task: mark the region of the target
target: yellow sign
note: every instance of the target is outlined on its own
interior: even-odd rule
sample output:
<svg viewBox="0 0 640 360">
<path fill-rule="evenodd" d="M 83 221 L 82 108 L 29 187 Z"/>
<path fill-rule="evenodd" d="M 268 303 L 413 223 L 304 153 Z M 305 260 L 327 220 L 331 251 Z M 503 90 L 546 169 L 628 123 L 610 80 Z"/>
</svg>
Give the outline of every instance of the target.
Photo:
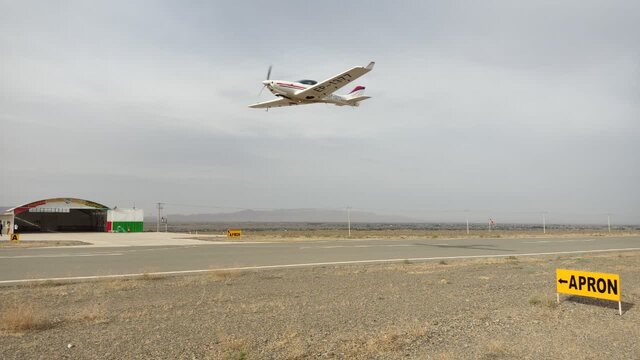
<svg viewBox="0 0 640 360">
<path fill-rule="evenodd" d="M 620 278 L 618 274 L 613 274 L 560 269 L 556 269 L 556 278 L 557 292 L 561 293 L 577 295 L 597 298 L 621 302 L 621 293 Z"/>
<path fill-rule="evenodd" d="M 241 237 L 241 230 L 237 229 L 228 229 L 227 233 L 227 237 L 231 238 L 238 237 L 238 238 Z"/>
<path fill-rule="evenodd" d="M 16 233 L 12 233 L 10 237 L 10 241 L 17 242 L 19 242 L 20 235 Z"/>
</svg>

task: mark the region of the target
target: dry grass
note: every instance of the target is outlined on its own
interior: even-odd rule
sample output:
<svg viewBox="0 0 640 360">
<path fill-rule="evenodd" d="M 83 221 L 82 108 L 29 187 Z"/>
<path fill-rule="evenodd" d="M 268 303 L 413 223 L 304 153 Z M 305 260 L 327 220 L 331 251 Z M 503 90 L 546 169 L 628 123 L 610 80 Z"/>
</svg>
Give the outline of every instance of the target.
<svg viewBox="0 0 640 360">
<path fill-rule="evenodd" d="M 243 360 L 248 358 L 247 344 L 247 340 L 233 335 L 218 335 L 219 343 L 223 350 L 223 354 L 222 359 L 227 360 Z"/>
<path fill-rule="evenodd" d="M 449 262 L 442 260 L 438 262 L 425 261 L 424 262 L 394 263 L 383 266 L 373 267 L 367 270 L 368 272 L 396 270 L 397 271 L 405 271 L 409 273 L 429 273 L 434 270 L 439 271 L 443 270 L 445 264 L 448 271 L 452 271 L 457 268 L 481 265 L 502 265 L 507 264 L 511 265 L 542 264 L 548 262 L 548 260 L 531 257 L 520 257 L 509 256 L 505 257 L 472 259 L 458 259 Z M 556 259 L 559 261 L 564 259 Z"/>
<path fill-rule="evenodd" d="M 506 262 L 511 263 L 517 263 L 519 261 L 517 257 L 515 256 L 507 256 L 505 259 Z"/>
<path fill-rule="evenodd" d="M 92 322 L 96 324 L 106 323 L 109 322 L 106 309 L 104 305 L 95 303 L 79 310 L 77 314 L 73 320 L 82 321 Z"/>
<path fill-rule="evenodd" d="M 104 282 L 104 287 L 106 292 L 112 292 L 132 290 L 138 288 L 139 282 L 131 279 L 127 279 L 117 278 L 119 279 L 114 279 Z"/>
<path fill-rule="evenodd" d="M 156 280 L 160 280 L 166 278 L 166 276 L 157 274 L 155 274 L 148 272 L 143 272 L 142 276 L 139 279 L 147 281 Z"/>
<path fill-rule="evenodd" d="M 32 288 L 52 288 L 61 287 L 69 284 L 67 283 L 62 281 L 52 280 L 46 280 L 42 281 L 35 281 L 27 283 L 25 286 Z"/>
<path fill-rule="evenodd" d="M 529 304 L 535 306 L 539 305 L 543 302 L 542 301 L 539 295 L 535 295 L 529 298 Z"/>
<path fill-rule="evenodd" d="M 536 295 L 531 296 L 528 301 L 530 305 L 535 306 L 543 305 L 545 307 L 550 309 L 554 309 L 558 307 L 557 301 L 555 296 L 545 295 L 536 294 Z"/>
<path fill-rule="evenodd" d="M 418 323 L 417 322 L 401 326 L 389 326 L 371 336 L 347 340 L 343 345 L 341 351 L 349 358 L 362 358 L 367 359 L 385 353 L 392 353 L 401 351 L 412 343 L 428 337 L 429 332 L 429 328 L 428 324 Z"/>
<path fill-rule="evenodd" d="M 279 336 L 277 340 L 267 346 L 268 353 L 278 353 L 283 355 L 282 357 L 286 359 L 293 360 L 303 359 L 307 358 L 307 350 L 302 336 L 297 331 L 289 330 Z"/>
<path fill-rule="evenodd" d="M 17 303 L 4 309 L 0 315 L 0 329 L 11 332 L 22 332 L 47 329 L 51 327 L 52 323 L 47 318 L 43 311 L 29 304 Z"/>
<path fill-rule="evenodd" d="M 238 270 L 218 270 L 216 271 L 212 271 L 209 276 L 212 280 L 217 281 L 222 281 L 226 283 L 228 283 L 232 280 L 236 279 L 242 276 L 242 272 Z"/>
<path fill-rule="evenodd" d="M 396 329 L 391 328 L 367 340 L 366 344 L 366 348 L 368 353 L 379 353 L 384 352 L 397 351 L 401 349 L 404 344 L 404 340 L 402 332 L 401 332 Z"/>
<path fill-rule="evenodd" d="M 550 309 L 554 309 L 558 307 L 558 303 L 556 298 L 552 296 L 546 295 L 545 298 L 544 302 L 545 306 L 546 307 Z"/>
<path fill-rule="evenodd" d="M 486 348 L 486 352 L 485 354 L 486 358 L 493 359 L 504 357 L 507 355 L 506 345 L 502 341 L 496 340 L 492 340 L 487 343 Z"/>
</svg>

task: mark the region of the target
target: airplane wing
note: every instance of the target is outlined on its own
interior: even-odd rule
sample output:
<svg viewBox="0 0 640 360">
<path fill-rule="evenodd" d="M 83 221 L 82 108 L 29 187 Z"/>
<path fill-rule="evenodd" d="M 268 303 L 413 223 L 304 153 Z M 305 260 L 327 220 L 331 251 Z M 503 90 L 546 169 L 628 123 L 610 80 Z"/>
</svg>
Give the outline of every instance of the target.
<svg viewBox="0 0 640 360">
<path fill-rule="evenodd" d="M 370 62 L 366 67 L 355 67 L 333 77 L 318 83 L 313 86 L 295 94 L 295 97 L 300 98 L 305 98 L 308 100 L 312 100 L 316 98 L 322 98 L 329 95 L 356 79 L 372 70 L 375 64 L 374 62 Z"/>
<path fill-rule="evenodd" d="M 281 98 L 264 102 L 249 105 L 250 108 L 266 108 L 277 107 L 290 106 L 297 105 L 300 103 L 284 98 Z"/>
</svg>

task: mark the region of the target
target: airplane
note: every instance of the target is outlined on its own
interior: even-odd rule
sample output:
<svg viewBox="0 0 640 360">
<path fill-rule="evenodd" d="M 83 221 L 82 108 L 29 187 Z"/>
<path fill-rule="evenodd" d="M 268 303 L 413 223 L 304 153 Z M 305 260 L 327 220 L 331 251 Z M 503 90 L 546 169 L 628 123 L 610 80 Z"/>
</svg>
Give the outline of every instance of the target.
<svg viewBox="0 0 640 360">
<path fill-rule="evenodd" d="M 365 67 L 355 67 L 321 82 L 311 80 L 287 81 L 270 79 L 271 69 L 270 65 L 267 75 L 267 79 L 263 81 L 263 87 L 261 91 L 266 87 L 276 96 L 280 98 L 272 100 L 249 105 L 250 108 L 265 108 L 278 107 L 319 103 L 325 103 L 334 104 L 338 106 L 352 106 L 357 107 L 361 101 L 371 98 L 364 95 L 365 86 L 356 86 L 352 91 L 345 95 L 337 95 L 333 93 L 344 86 L 372 70 L 374 66 L 375 62 L 371 62 Z"/>
</svg>

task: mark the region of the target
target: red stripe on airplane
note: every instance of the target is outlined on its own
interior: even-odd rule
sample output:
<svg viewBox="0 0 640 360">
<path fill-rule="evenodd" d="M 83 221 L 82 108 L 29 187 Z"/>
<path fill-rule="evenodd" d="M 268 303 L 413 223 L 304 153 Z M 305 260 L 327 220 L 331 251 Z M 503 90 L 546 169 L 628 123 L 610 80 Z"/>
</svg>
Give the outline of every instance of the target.
<svg viewBox="0 0 640 360">
<path fill-rule="evenodd" d="M 307 89 L 304 87 L 291 84 L 281 83 L 275 83 L 280 86 L 293 88 L 298 89 Z"/>
</svg>

